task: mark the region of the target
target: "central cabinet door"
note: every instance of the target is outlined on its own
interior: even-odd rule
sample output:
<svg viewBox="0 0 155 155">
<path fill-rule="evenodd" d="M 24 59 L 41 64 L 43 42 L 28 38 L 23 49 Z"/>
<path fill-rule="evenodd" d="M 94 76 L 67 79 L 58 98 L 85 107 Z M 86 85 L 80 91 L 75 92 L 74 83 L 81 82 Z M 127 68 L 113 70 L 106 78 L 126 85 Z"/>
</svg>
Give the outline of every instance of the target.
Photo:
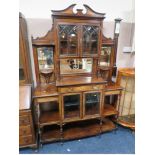
<svg viewBox="0 0 155 155">
<path fill-rule="evenodd" d="M 95 91 L 90 92 L 87 92 L 83 93 L 83 109 L 84 117 L 100 116 L 100 112 L 101 102 L 102 95 L 101 91 Z"/>
<path fill-rule="evenodd" d="M 61 23 L 63 24 L 58 24 L 58 41 L 59 53 L 60 57 L 67 57 L 88 56 L 92 57 L 93 56 L 97 56 L 98 52 L 99 54 L 100 46 L 100 41 L 99 43 L 100 37 L 100 32 L 99 25 L 97 24 L 94 25 L 90 23 L 91 24 L 77 23 Z"/>
<path fill-rule="evenodd" d="M 83 25 L 82 28 L 82 53 L 83 56 L 93 55 L 97 55 L 99 50 L 99 26 L 91 25 Z"/>
<path fill-rule="evenodd" d="M 81 116 L 81 111 L 83 111 L 79 109 L 81 109 L 81 105 L 82 97 L 81 93 L 69 93 L 71 94 L 66 94 L 62 95 L 63 112 L 63 119 L 79 119 Z"/>
<path fill-rule="evenodd" d="M 60 24 L 58 27 L 59 44 L 59 52 L 60 56 L 78 56 L 78 33 L 79 27 L 78 25 L 70 24 Z"/>
</svg>

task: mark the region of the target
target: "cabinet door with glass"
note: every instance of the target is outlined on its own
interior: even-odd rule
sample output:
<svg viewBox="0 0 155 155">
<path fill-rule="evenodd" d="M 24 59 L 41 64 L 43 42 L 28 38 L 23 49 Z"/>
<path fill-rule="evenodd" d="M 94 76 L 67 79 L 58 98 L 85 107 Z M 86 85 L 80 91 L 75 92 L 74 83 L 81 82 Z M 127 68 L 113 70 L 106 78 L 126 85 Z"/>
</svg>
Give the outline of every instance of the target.
<svg viewBox="0 0 155 155">
<path fill-rule="evenodd" d="M 63 94 L 62 97 L 62 115 L 63 119 L 77 119 L 81 118 L 81 105 L 82 97 L 81 93 L 71 93 L 67 94 Z"/>
<path fill-rule="evenodd" d="M 91 25 L 83 25 L 82 28 L 82 46 L 81 44 L 82 48 L 82 55 L 85 56 L 97 55 L 99 50 L 99 26 Z"/>
<path fill-rule="evenodd" d="M 101 102 L 102 96 L 102 92 L 100 91 L 90 91 L 92 92 L 87 92 L 83 93 L 83 111 L 84 117 L 100 116 Z"/>
<path fill-rule="evenodd" d="M 58 41 L 59 47 L 59 53 L 60 57 L 67 56 L 78 56 L 78 36 L 79 26 L 74 24 L 59 24 L 58 27 L 58 37 L 59 43 Z"/>
</svg>

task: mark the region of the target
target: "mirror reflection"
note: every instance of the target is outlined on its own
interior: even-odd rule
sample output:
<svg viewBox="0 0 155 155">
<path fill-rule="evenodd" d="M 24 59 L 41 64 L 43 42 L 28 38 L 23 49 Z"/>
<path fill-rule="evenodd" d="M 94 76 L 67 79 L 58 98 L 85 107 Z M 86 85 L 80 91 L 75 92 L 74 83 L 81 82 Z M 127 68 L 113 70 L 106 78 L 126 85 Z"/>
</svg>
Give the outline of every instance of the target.
<svg viewBox="0 0 155 155">
<path fill-rule="evenodd" d="M 19 80 L 22 81 L 20 80 L 25 80 L 24 70 L 23 66 L 22 55 L 21 57 L 21 52 L 19 52 Z"/>
<path fill-rule="evenodd" d="M 100 59 L 100 64 L 98 65 L 103 66 L 110 66 L 110 63 L 111 51 L 112 50 L 111 47 L 102 47 L 102 49 Z"/>
<path fill-rule="evenodd" d="M 38 58 L 39 70 L 49 70 L 54 69 L 53 53 L 53 48 L 51 47 L 39 47 L 41 48 L 37 48 Z"/>
<path fill-rule="evenodd" d="M 66 74 L 81 73 L 88 73 L 92 72 L 92 66 L 93 62 L 92 58 L 84 58 L 80 59 L 61 59 L 60 62 L 60 73 L 62 74 Z"/>
</svg>

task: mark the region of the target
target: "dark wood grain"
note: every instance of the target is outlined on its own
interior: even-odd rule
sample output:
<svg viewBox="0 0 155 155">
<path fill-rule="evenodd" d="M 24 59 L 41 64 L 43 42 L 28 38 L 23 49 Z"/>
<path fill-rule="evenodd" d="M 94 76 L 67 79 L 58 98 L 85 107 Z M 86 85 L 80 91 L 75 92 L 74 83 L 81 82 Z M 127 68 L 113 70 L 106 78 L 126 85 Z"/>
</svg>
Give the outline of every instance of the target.
<svg viewBox="0 0 155 155">
<path fill-rule="evenodd" d="M 105 100 L 105 96 L 120 95 L 122 88 L 111 81 L 112 76 L 112 72 L 114 65 L 114 58 L 115 42 L 113 39 L 103 36 L 103 27 L 104 29 L 103 20 L 105 17 L 105 13 L 99 13 L 91 9 L 88 5 L 84 5 L 86 11 L 85 15 L 81 9 L 77 9 L 75 14 L 73 11 L 75 4 L 74 4 L 63 10 L 52 10 L 53 24 L 51 30 L 43 37 L 32 39 L 34 58 L 35 68 L 37 83 L 33 96 L 34 102 L 36 122 L 38 129 L 38 134 L 40 138 L 39 142 L 41 144 L 45 142 L 56 141 L 60 141 L 84 137 L 95 135 L 108 131 L 115 129 L 115 126 L 108 116 L 117 116 L 118 114 L 116 109 L 116 105 L 110 105 L 106 104 Z M 49 47 L 49 46 L 54 47 L 54 71 L 55 79 L 53 83 L 44 85 L 40 80 L 37 56 L 36 51 L 37 48 L 42 46 Z M 71 51 L 76 55 L 70 55 L 69 53 L 62 55 L 60 50 L 61 48 L 59 32 L 59 25 L 74 25 L 78 27 L 77 34 L 77 47 L 75 51 Z M 92 69 L 90 73 L 81 73 L 77 74 L 73 73 L 64 75 L 60 73 L 61 68 L 60 63 L 63 59 L 81 59 L 83 58 L 90 58 L 93 60 Z M 84 32 L 83 27 L 87 25 L 88 26 L 98 27 L 97 35 L 98 41 L 96 47 L 96 51 L 94 54 L 90 49 L 86 55 L 83 49 L 83 45 L 82 40 Z M 104 46 L 111 47 L 110 64 L 108 67 L 100 67 L 99 64 L 101 53 L 101 48 Z M 94 94 L 94 98 L 97 92 L 100 94 L 98 100 L 97 100 L 99 108 L 89 109 L 86 116 L 86 94 L 90 94 L 90 93 Z M 67 97 L 71 99 L 72 95 L 79 95 L 78 105 L 78 109 L 73 109 L 69 111 L 65 111 L 65 102 L 64 97 L 68 96 Z M 56 111 L 42 111 L 41 106 L 45 103 L 54 104 L 55 101 L 60 110 Z M 108 77 L 104 79 L 104 76 L 99 77 L 99 71 L 104 73 L 104 71 L 108 72 Z M 63 53 L 69 47 L 63 47 Z M 89 41 L 93 43 L 93 40 Z"/>
</svg>

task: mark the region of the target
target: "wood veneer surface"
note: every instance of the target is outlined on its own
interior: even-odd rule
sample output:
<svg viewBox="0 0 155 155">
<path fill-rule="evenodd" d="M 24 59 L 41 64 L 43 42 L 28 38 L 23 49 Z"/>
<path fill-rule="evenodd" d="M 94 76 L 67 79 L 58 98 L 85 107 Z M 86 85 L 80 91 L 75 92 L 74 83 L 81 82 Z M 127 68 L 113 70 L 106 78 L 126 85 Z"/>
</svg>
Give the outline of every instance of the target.
<svg viewBox="0 0 155 155">
<path fill-rule="evenodd" d="M 89 84 L 103 84 L 107 82 L 108 81 L 103 80 L 103 78 L 98 77 L 100 78 L 94 77 L 69 77 L 65 78 L 65 77 L 61 79 L 56 81 L 56 86 L 65 86 L 74 85 Z"/>
<path fill-rule="evenodd" d="M 105 116 L 108 116 L 118 114 L 118 112 L 113 106 L 109 104 L 105 104 L 104 106 L 103 113 L 101 113 Z"/>
<path fill-rule="evenodd" d="M 69 123 L 65 125 L 64 124 L 63 131 L 63 139 L 66 140 L 80 138 L 91 136 L 95 135 L 100 133 L 100 129 L 102 133 L 103 132 L 109 131 L 115 129 L 115 126 L 113 122 L 107 119 L 105 119 L 103 120 L 102 129 L 99 122 L 101 121 L 97 120 L 93 119 L 95 120 L 91 120 L 80 122 L 75 122 Z M 51 126 L 51 129 L 43 133 L 42 138 L 42 139 L 44 142 L 53 141 L 59 141 L 61 136 L 60 135 L 60 128 L 55 126 L 56 127 Z"/>
<path fill-rule="evenodd" d="M 54 96 L 58 95 L 57 88 L 55 85 L 51 84 L 46 84 L 44 85 L 38 85 L 35 89 L 33 97 L 35 98 L 39 97 Z"/>
</svg>

